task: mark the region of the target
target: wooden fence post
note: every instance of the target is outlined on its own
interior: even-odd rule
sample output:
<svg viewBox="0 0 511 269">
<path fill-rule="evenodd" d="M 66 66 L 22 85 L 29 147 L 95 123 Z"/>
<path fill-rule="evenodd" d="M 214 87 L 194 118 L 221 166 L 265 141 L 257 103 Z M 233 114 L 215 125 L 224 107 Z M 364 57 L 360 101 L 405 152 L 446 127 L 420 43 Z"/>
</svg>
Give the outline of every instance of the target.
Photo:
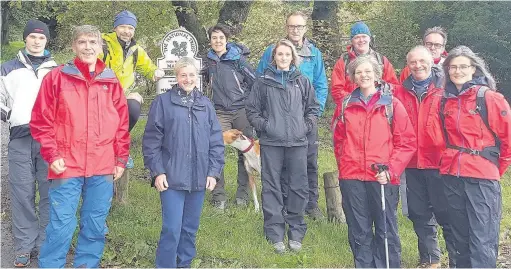
<svg viewBox="0 0 511 269">
<path fill-rule="evenodd" d="M 128 187 L 129 179 L 130 169 L 125 169 L 125 170 L 123 174 L 119 179 L 114 182 L 114 201 L 123 204 L 127 203 L 128 193 Z"/>
<path fill-rule="evenodd" d="M 342 198 L 339 186 L 338 175 L 338 170 L 333 172 L 328 172 L 323 174 L 324 180 L 324 187 L 326 200 L 327 212 L 328 220 L 332 222 L 342 223 L 346 223 L 345 216 L 342 207 Z"/>
</svg>

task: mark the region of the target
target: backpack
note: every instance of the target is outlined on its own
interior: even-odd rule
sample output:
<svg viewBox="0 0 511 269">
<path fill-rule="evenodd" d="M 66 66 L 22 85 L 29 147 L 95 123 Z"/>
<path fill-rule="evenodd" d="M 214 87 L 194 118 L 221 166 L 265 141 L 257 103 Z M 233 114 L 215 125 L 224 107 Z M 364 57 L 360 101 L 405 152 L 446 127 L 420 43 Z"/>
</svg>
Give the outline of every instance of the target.
<svg viewBox="0 0 511 269">
<path fill-rule="evenodd" d="M 448 137 L 446 128 L 445 123 L 445 116 L 444 112 L 447 99 L 445 96 L 441 99 L 439 115 L 440 116 L 441 124 L 442 129 L 446 143 L 446 147 L 449 148 L 473 155 L 477 155 L 482 157 L 488 160 L 493 163 L 498 167 L 499 166 L 500 148 L 501 142 L 500 140 L 490 127 L 488 119 L 488 113 L 486 100 L 485 95 L 489 88 L 485 86 L 480 86 L 477 91 L 476 100 L 476 107 L 474 111 L 479 114 L 482 120 L 486 127 L 491 133 L 494 137 L 495 142 L 495 146 L 485 147 L 482 151 L 478 150 L 461 147 L 454 145 L 450 144 Z"/>
<path fill-rule="evenodd" d="M 392 129 L 393 115 L 393 95 L 389 84 L 384 84 L 381 93 L 381 98 L 385 104 L 385 116 L 389 125 L 390 125 Z M 339 115 L 334 121 L 334 123 L 332 127 L 334 133 L 336 127 L 339 120 L 343 123 L 345 123 L 345 119 L 344 116 L 345 110 L 351 99 L 352 95 L 350 94 L 346 96 L 345 96 L 342 103 L 341 107 L 341 111 Z"/>
<path fill-rule="evenodd" d="M 348 69 L 347 67 L 350 62 L 349 55 L 349 53 L 348 52 L 344 52 L 341 56 L 341 58 L 343 58 L 345 69 L 345 74 L 347 77 L 348 73 Z M 373 54 L 378 63 L 382 66 L 384 66 L 384 60 L 383 56 L 379 53 L 375 51 L 372 52 L 374 52 Z"/>
<path fill-rule="evenodd" d="M 105 40 L 103 40 L 103 45 L 102 47 L 104 56 L 102 60 L 105 64 L 106 62 L 107 57 L 110 56 L 110 61 L 112 60 L 111 55 L 109 55 L 109 52 L 108 47 Z M 132 56 L 133 54 L 133 70 L 137 69 L 136 68 L 137 63 L 138 59 L 138 48 L 134 50 Z"/>
</svg>

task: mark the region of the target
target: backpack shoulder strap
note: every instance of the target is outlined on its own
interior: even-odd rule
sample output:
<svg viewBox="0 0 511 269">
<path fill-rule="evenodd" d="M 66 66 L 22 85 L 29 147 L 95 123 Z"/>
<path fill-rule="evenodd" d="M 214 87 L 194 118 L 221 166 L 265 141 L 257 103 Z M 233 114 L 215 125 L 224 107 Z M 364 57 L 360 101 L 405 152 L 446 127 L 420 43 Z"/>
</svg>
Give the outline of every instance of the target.
<svg viewBox="0 0 511 269">
<path fill-rule="evenodd" d="M 441 124 L 442 131 L 446 142 L 446 146 L 448 147 L 451 145 L 448 138 L 448 135 L 445 124 L 445 116 L 444 112 L 447 99 L 445 96 L 442 96 L 441 100 L 440 101 L 439 116 Z"/>
<path fill-rule="evenodd" d="M 387 84 L 385 84 L 382 90 L 382 97 L 387 98 L 389 98 L 388 102 L 385 106 L 385 115 L 390 126 L 392 126 L 393 118 L 393 95 L 389 85 Z"/>
<path fill-rule="evenodd" d="M 476 102 L 476 109 L 475 109 L 479 114 L 483 122 L 489 131 L 492 133 L 497 144 L 500 144 L 500 141 L 498 137 L 493 131 L 490 127 L 489 122 L 487 105 L 485 96 L 486 92 L 490 89 L 486 86 L 480 86 L 478 90 L 477 89 Z M 500 145 L 497 146 L 500 148 Z"/>
<path fill-rule="evenodd" d="M 102 61 L 106 64 L 106 60 L 108 56 L 109 52 L 107 43 L 103 38 L 103 43 L 102 48 L 104 56 L 103 57 Z"/>
<path fill-rule="evenodd" d="M 133 55 L 133 69 L 136 70 L 136 67 L 138 59 L 138 47 L 134 50 Z"/>
<path fill-rule="evenodd" d="M 384 58 L 379 52 L 375 51 L 374 51 L 375 56 L 378 63 L 383 66 L 384 64 Z"/>
<path fill-rule="evenodd" d="M 338 119 L 340 119 L 342 123 L 345 123 L 345 118 L 344 116 L 345 110 L 351 98 L 351 94 L 345 96 L 342 103 L 340 115 L 339 115 Z"/>
</svg>

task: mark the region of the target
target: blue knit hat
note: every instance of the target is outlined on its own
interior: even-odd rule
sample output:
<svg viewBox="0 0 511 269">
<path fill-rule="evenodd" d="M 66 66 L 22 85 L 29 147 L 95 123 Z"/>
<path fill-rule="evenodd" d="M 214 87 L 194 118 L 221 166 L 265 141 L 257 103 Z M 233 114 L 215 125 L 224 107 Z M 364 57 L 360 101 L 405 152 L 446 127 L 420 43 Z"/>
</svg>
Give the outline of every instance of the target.
<svg viewBox="0 0 511 269">
<path fill-rule="evenodd" d="M 370 36 L 371 36 L 371 34 L 369 28 L 364 22 L 360 21 L 353 24 L 353 26 L 351 28 L 351 34 L 350 39 L 359 34 L 364 34 Z"/>
<path fill-rule="evenodd" d="M 135 15 L 129 11 L 127 10 L 125 10 L 117 14 L 114 20 L 114 28 L 115 28 L 120 25 L 130 25 L 136 28 L 137 24 L 137 19 Z"/>
</svg>

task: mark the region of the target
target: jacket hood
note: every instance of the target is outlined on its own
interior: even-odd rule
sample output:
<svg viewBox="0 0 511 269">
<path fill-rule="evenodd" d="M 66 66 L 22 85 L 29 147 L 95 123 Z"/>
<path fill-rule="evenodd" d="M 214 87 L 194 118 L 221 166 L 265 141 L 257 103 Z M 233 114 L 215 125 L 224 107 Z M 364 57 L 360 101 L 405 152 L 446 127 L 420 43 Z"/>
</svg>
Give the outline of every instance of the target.
<svg viewBox="0 0 511 269">
<path fill-rule="evenodd" d="M 445 90 L 446 94 L 451 95 L 457 96 L 464 93 L 465 91 L 473 86 L 479 85 L 484 86 L 488 86 L 488 83 L 486 77 L 482 76 L 477 76 L 472 78 L 472 80 L 465 83 L 459 91 L 458 90 L 452 81 L 448 80 L 446 84 Z"/>
<path fill-rule="evenodd" d="M 218 57 L 218 56 L 213 49 L 209 49 L 207 56 L 209 58 L 216 61 L 227 60 L 237 60 L 241 58 L 242 56 L 247 58 L 250 53 L 250 50 L 245 46 L 244 45 L 232 42 L 228 42 L 226 46 L 227 52 L 220 57 Z"/>
<path fill-rule="evenodd" d="M 289 71 L 279 70 L 274 65 L 270 65 L 266 70 L 266 71 L 263 77 L 284 86 L 286 85 L 287 81 L 296 80 L 300 74 L 300 71 L 293 65 L 290 66 L 290 70 Z"/>
</svg>

